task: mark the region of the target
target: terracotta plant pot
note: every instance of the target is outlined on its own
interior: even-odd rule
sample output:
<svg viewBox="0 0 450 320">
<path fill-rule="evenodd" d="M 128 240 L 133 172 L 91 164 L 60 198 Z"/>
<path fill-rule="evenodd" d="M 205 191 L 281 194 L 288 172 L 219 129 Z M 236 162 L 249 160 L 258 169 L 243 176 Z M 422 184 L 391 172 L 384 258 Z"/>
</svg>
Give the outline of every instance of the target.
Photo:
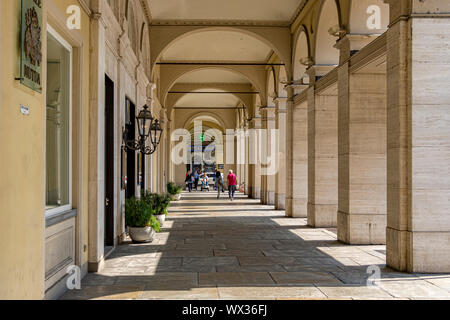
<svg viewBox="0 0 450 320">
<path fill-rule="evenodd" d="M 156 233 L 151 227 L 137 228 L 129 227 L 129 235 L 133 242 L 138 243 L 148 243 L 153 241 Z"/>
</svg>

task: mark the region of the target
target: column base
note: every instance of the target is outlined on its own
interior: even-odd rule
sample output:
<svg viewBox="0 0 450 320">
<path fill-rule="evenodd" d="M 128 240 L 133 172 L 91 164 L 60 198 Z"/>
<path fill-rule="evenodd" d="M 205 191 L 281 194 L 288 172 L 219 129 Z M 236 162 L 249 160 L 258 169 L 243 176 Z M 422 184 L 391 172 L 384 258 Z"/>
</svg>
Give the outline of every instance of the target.
<svg viewBox="0 0 450 320">
<path fill-rule="evenodd" d="M 392 268 L 399 271 L 414 273 L 450 273 L 450 232 L 419 232 L 401 231 L 387 227 L 386 231 L 387 241 L 387 265 Z"/>
<path fill-rule="evenodd" d="M 266 194 L 266 199 L 267 205 L 269 205 L 274 206 L 275 204 L 275 192 L 273 191 L 267 191 Z"/>
<path fill-rule="evenodd" d="M 88 272 L 91 273 L 96 273 L 100 272 L 104 269 L 105 265 L 105 261 L 103 257 L 102 258 L 100 261 L 96 262 L 88 262 Z"/>
<path fill-rule="evenodd" d="M 285 195 L 286 194 L 277 194 L 276 192 L 275 197 L 275 204 L 276 210 L 284 210 L 286 209 L 285 200 L 286 202 Z"/>
<path fill-rule="evenodd" d="M 338 206 L 333 204 L 328 204 L 324 205 L 320 204 L 314 204 L 308 203 L 308 211 L 307 215 L 308 221 L 308 225 L 312 227 L 319 228 L 333 228 L 337 226 L 337 210 Z"/>
<path fill-rule="evenodd" d="M 286 208 L 286 215 L 287 217 L 298 218 L 306 218 L 307 216 L 307 199 L 292 199 L 286 198 L 285 202 Z"/>
<path fill-rule="evenodd" d="M 253 187 L 252 190 L 252 198 L 255 199 L 260 199 L 261 197 L 261 191 L 259 187 Z"/>
<path fill-rule="evenodd" d="M 338 240 L 347 244 L 372 245 L 379 245 L 386 244 L 386 235 L 387 215 L 350 214 L 339 211 L 337 215 L 338 219 Z"/>
<path fill-rule="evenodd" d="M 260 193 L 261 204 L 263 205 L 267 205 L 267 197 L 266 190 L 262 189 L 261 188 L 259 193 Z"/>
</svg>

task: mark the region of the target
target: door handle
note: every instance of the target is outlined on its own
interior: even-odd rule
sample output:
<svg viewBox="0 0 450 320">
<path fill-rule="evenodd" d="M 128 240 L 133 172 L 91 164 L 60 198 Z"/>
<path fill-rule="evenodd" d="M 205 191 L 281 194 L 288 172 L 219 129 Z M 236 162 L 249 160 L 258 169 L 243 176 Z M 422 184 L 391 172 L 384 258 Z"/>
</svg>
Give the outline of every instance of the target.
<svg viewBox="0 0 450 320">
<path fill-rule="evenodd" d="M 109 205 L 109 201 L 111 201 L 107 198 L 105 198 L 105 206 L 108 207 Z"/>
</svg>

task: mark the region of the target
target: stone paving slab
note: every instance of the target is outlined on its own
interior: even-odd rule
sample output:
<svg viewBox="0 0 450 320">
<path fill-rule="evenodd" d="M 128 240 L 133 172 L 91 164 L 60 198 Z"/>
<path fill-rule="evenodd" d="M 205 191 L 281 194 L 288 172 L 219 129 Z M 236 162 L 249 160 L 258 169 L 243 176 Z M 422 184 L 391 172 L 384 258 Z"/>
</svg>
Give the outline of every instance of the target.
<svg viewBox="0 0 450 320">
<path fill-rule="evenodd" d="M 273 278 L 277 284 L 333 284 L 340 285 L 343 283 L 340 281 L 330 273 L 324 272 L 316 272 L 318 271 L 312 272 L 305 271 L 301 272 L 272 272 L 270 273 Z"/>
<path fill-rule="evenodd" d="M 199 273 L 199 286 L 210 286 L 233 285 L 246 285 L 257 284 L 261 285 L 268 284 L 274 284 L 273 280 L 269 273 L 263 272 L 249 272 L 245 273 L 239 272 L 218 272 L 214 273 Z"/>
<path fill-rule="evenodd" d="M 217 272 L 240 272 L 238 273 L 245 272 L 286 272 L 286 268 L 281 265 L 263 265 L 261 266 L 258 265 L 254 266 L 217 266 L 216 268 Z"/>
<path fill-rule="evenodd" d="M 183 258 L 183 266 L 194 266 L 192 265 L 204 266 L 208 265 L 209 266 L 235 266 L 239 265 L 238 260 L 235 256 L 228 256 L 224 257 L 219 257 L 197 258 L 191 258 L 187 257 Z"/>
<path fill-rule="evenodd" d="M 147 287 L 142 291 L 141 299 L 156 300 L 186 300 L 186 296 L 191 300 L 219 300 L 219 293 L 217 288 L 194 288 L 183 290 L 166 290 L 147 288 Z"/>
<path fill-rule="evenodd" d="M 322 298 L 327 298 L 318 288 L 309 286 L 292 286 L 288 287 L 266 286 L 257 286 L 259 287 L 248 286 L 244 287 L 219 287 L 218 289 L 219 295 L 221 299 L 248 299 L 253 300 L 266 299 L 299 298 L 313 299 Z"/>
<path fill-rule="evenodd" d="M 318 289 L 322 292 L 329 298 L 335 299 L 338 298 L 366 299 L 389 299 L 394 298 L 389 293 L 380 288 L 376 286 L 353 286 L 349 285 L 341 286 L 325 286 L 319 285 Z"/>
<path fill-rule="evenodd" d="M 240 265 L 243 266 L 271 265 L 278 264 L 287 265 L 294 264 L 296 259 L 295 257 L 284 257 L 286 256 L 278 257 L 271 257 L 264 256 L 260 257 L 238 257 Z"/>
<path fill-rule="evenodd" d="M 213 193 L 183 194 L 184 200 L 173 206 L 161 233 L 157 234 L 153 243 L 133 244 L 129 240 L 118 246 L 105 262 L 105 267 L 101 272 L 87 275 L 82 282 L 82 290 L 68 292 L 62 299 L 215 299 L 262 299 L 315 300 L 328 299 L 332 300 L 421 299 L 450 299 L 450 275 L 409 274 L 398 272 L 386 267 L 385 246 L 378 245 L 374 246 L 364 245 L 349 246 L 337 241 L 336 228 L 316 229 L 308 227 L 305 218 L 286 218 L 282 212 L 240 195 L 231 206 L 228 199 L 217 200 Z M 367 271 L 371 264 L 381 269 L 381 279 L 373 286 L 367 286 L 367 280 L 370 275 Z"/>
<path fill-rule="evenodd" d="M 214 250 L 214 255 L 217 256 L 230 256 L 237 257 L 242 256 L 246 257 L 255 256 L 264 256 L 263 252 L 261 250 L 255 249 L 227 249 L 225 250 Z"/>
<path fill-rule="evenodd" d="M 89 300 L 87 299 L 96 300 L 128 300 L 137 299 L 141 297 L 144 287 L 143 285 L 137 285 L 129 286 L 123 285 L 119 286 L 113 285 L 115 286 L 87 286 L 82 290 L 74 290 L 70 291 L 63 296 L 61 300 Z"/>
</svg>

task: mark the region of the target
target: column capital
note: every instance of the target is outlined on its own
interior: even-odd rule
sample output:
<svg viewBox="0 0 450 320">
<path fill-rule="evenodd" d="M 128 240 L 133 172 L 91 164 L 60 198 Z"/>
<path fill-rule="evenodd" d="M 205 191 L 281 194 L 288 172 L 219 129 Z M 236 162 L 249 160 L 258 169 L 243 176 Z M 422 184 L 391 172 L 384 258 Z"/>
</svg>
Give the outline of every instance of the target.
<svg viewBox="0 0 450 320">
<path fill-rule="evenodd" d="M 287 102 L 288 98 L 289 97 L 278 97 L 274 99 L 275 104 L 276 102 L 277 107 L 279 106 L 277 105 L 284 104 Z"/>
<path fill-rule="evenodd" d="M 274 120 L 275 120 L 275 116 L 276 106 L 263 106 L 265 107 L 260 107 L 260 112 L 262 116 L 262 120 L 265 121 L 269 121 L 273 119 Z"/>
<path fill-rule="evenodd" d="M 248 124 L 250 129 L 261 129 L 262 117 L 260 116 L 255 116 L 255 117 L 247 119 Z"/>
<path fill-rule="evenodd" d="M 378 34 L 347 34 L 338 40 L 334 46 L 334 47 L 340 51 L 340 65 L 342 65 L 353 55 L 381 35 L 382 34 L 376 33 Z"/>
<path fill-rule="evenodd" d="M 336 65 L 313 65 L 306 70 L 306 74 L 309 76 L 310 80 L 310 86 L 315 84 L 316 81 L 327 74 L 331 71 L 336 68 Z"/>
</svg>

